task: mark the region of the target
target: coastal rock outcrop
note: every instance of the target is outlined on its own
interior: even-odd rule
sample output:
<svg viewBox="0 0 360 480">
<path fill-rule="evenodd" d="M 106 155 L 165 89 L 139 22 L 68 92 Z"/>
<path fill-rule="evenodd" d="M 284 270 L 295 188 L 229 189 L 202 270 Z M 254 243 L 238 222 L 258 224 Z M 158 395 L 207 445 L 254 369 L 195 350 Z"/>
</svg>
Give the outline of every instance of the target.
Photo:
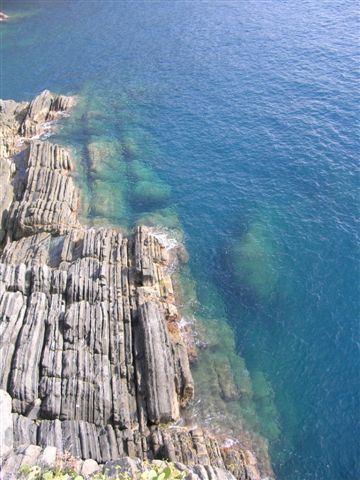
<svg viewBox="0 0 360 480">
<path fill-rule="evenodd" d="M 1 102 L 4 121 L 1 149 L 1 163 L 9 190 L 2 205 L 3 248 L 0 258 L 0 329 L 1 333 L 0 398 L 5 407 L 6 440 L 2 454 L 3 478 L 9 478 L 22 463 L 35 463 L 41 458 L 54 458 L 55 452 L 68 452 L 82 460 L 91 459 L 101 465 L 127 457 L 143 460 L 165 459 L 185 465 L 193 479 L 233 479 L 249 479 L 259 478 L 256 466 L 239 447 L 230 452 L 221 447 L 216 439 L 199 428 L 183 425 L 181 411 L 194 397 L 194 388 L 186 346 L 182 338 L 170 271 L 171 258 L 165 246 L 150 228 L 139 226 L 131 235 L 112 228 L 87 228 L 78 221 L 79 195 L 70 174 L 73 168 L 69 153 L 62 147 L 37 138 L 42 132 L 42 124 L 55 118 L 74 104 L 73 97 L 56 96 L 46 90 L 30 103 Z M 233 395 L 232 388 L 224 388 L 225 395 Z"/>
<path fill-rule="evenodd" d="M 40 231 L 46 231 L 60 234 L 81 227 L 76 217 L 79 204 L 79 195 L 72 179 L 68 174 L 73 168 L 68 152 L 60 146 L 40 141 L 32 141 L 28 150 L 24 152 L 26 169 L 24 178 L 18 177 L 15 188 L 16 199 L 21 199 L 13 201 L 9 214 L 7 231 L 15 238 L 38 233 Z"/>
<path fill-rule="evenodd" d="M 51 122 L 71 108 L 75 103 L 75 97 L 69 97 L 53 94 L 46 90 L 29 102 L 22 102 L 18 103 L 12 100 L 0 100 L 0 182 L 1 186 L 0 197 L 0 242 L 2 242 L 5 234 L 5 227 L 11 207 L 19 222 L 19 227 L 32 233 L 42 224 L 38 217 L 41 210 L 43 216 L 47 218 L 48 224 L 56 220 L 55 211 L 59 206 L 64 209 L 64 205 L 59 205 L 59 197 L 64 191 L 69 196 L 73 195 L 71 207 L 76 203 L 77 192 L 73 186 L 72 180 L 56 171 L 60 169 L 65 170 L 71 170 L 71 163 L 65 150 L 60 147 L 56 148 L 48 145 L 52 152 L 47 152 L 42 155 L 30 153 L 28 148 L 23 149 L 27 142 L 44 132 L 44 122 Z M 28 200 L 22 203 L 22 212 L 16 212 L 20 204 L 12 201 L 22 198 L 26 182 L 29 184 L 26 190 Z M 9 234 L 20 235 L 11 226 L 7 226 L 6 230 Z M 49 161 L 47 166 L 44 165 L 44 158 L 50 154 L 53 158 L 53 162 Z M 39 141 L 36 147 L 31 148 L 46 148 Z M 69 215 L 74 223 L 75 221 L 74 215 Z M 68 199 L 60 199 L 66 203 Z M 27 155 L 27 161 L 22 157 Z M 65 163 L 62 157 L 66 157 Z"/>
</svg>

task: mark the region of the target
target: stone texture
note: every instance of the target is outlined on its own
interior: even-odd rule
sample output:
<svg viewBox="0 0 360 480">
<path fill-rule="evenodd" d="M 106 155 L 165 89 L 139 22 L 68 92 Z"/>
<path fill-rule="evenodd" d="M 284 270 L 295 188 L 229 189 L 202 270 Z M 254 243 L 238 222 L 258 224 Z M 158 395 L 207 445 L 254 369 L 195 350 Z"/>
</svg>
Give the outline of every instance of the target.
<svg viewBox="0 0 360 480">
<path fill-rule="evenodd" d="M 4 341 L 0 346 L 3 361 L 0 382 L 3 388 L 8 388 L 12 398 L 17 444 L 26 443 L 32 437 L 34 428 L 40 446 L 52 445 L 85 458 L 90 457 L 102 462 L 117 458 L 119 454 L 134 454 L 142 458 L 151 454 L 149 426 L 179 420 L 180 405 L 184 405 L 192 398 L 193 386 L 187 357 L 178 353 L 181 346 L 180 337 L 173 341 L 167 326 L 167 313 L 177 307 L 168 308 L 171 297 L 161 295 L 160 281 L 165 278 L 170 290 L 171 280 L 166 272 L 166 254 L 163 247 L 147 228 L 139 226 L 134 235 L 126 239 L 120 232 L 110 229 L 84 229 L 56 237 L 56 256 L 53 236 L 37 235 L 39 246 L 34 237 L 27 237 L 7 244 L 0 259 L 0 313 L 3 319 L 1 325 Z M 169 450 L 169 442 L 162 435 L 158 443 Z M 146 250 L 147 255 L 143 262 L 138 253 Z M 33 252 L 32 257 L 28 255 L 29 244 Z M 21 349 L 16 348 L 17 343 L 22 345 Z"/>
<path fill-rule="evenodd" d="M 49 447 L 44 448 L 39 458 L 39 465 L 52 468 L 55 466 L 56 462 L 56 458 L 57 452 L 56 447 L 51 446 L 47 446 Z"/>
<path fill-rule="evenodd" d="M 24 191 L 20 200 L 14 201 L 9 212 L 8 225 L 7 230 L 12 233 L 13 238 L 19 238 L 25 235 L 29 235 L 43 231 L 62 234 L 80 226 L 77 219 L 77 212 L 79 205 L 79 195 L 72 179 L 68 174 L 73 168 L 68 152 L 60 146 L 40 141 L 31 141 L 29 147 L 25 153 L 25 159 L 26 171 L 24 180 L 18 183 L 16 189 L 17 199 L 20 192 Z"/>
<path fill-rule="evenodd" d="M 93 474 L 101 469 L 101 467 L 99 467 L 98 463 L 92 459 L 88 459 L 83 462 L 83 463 L 81 471 L 82 475 L 87 476 L 89 476 Z"/>
<path fill-rule="evenodd" d="M 122 457 L 117 460 L 113 461 L 106 462 L 104 466 L 103 470 L 110 478 L 118 476 L 119 472 L 126 473 L 133 479 L 137 473 L 141 472 L 142 468 L 142 462 L 138 459 L 133 459 L 129 457 Z"/>
<path fill-rule="evenodd" d="M 39 137 L 44 131 L 44 123 L 54 120 L 72 108 L 76 102 L 75 97 L 69 97 L 53 94 L 46 90 L 29 102 L 18 103 L 11 100 L 0 100 L 0 182 L 1 186 L 0 195 L 0 244 L 3 240 L 6 231 L 13 233 L 11 227 L 6 226 L 11 208 L 14 217 L 18 203 L 12 202 L 22 196 L 22 190 L 27 187 L 28 202 L 22 204 L 23 210 L 18 220 L 26 221 L 24 226 L 21 222 L 20 227 L 29 229 L 29 224 L 35 228 L 40 225 L 38 221 L 41 216 L 46 220 L 48 230 L 52 222 L 58 218 L 56 208 L 74 207 L 77 201 L 72 195 L 76 196 L 77 192 L 73 187 L 72 180 L 58 175 L 58 169 L 69 170 L 72 165 L 65 150 L 59 147 L 51 147 L 46 143 L 42 146 L 30 147 L 32 151 L 36 148 L 53 148 L 52 154 L 34 155 L 29 158 L 29 139 Z M 65 191 L 66 196 L 63 200 L 60 194 Z M 70 218 L 74 221 L 74 216 L 68 212 Z M 28 166 L 24 156 L 28 158 Z"/>
<path fill-rule="evenodd" d="M 31 101 L 27 109 L 25 117 L 21 123 L 20 132 L 23 137 L 31 137 L 39 135 L 43 132 L 43 123 L 54 120 L 58 117 L 59 112 L 65 112 L 72 108 L 75 102 L 74 97 L 70 97 L 54 94 L 47 90 L 45 90 Z"/>
<path fill-rule="evenodd" d="M 65 452 L 84 460 L 82 472 L 88 474 L 100 464 L 112 465 L 124 456 L 141 460 L 158 458 L 179 462 L 192 470 L 192 478 L 230 480 L 229 462 L 235 459 L 240 464 L 235 473 L 238 479 L 252 478 L 247 471 L 246 458 L 240 448 L 236 458 L 224 452 L 217 441 L 201 429 L 180 426 L 182 409 L 194 398 L 194 387 L 170 274 L 172 257 L 151 228 L 139 227 L 128 236 L 113 228 L 86 228 L 78 222 L 79 195 L 71 177 L 72 163 L 68 152 L 60 146 L 37 139 L 30 140 L 15 163 L 15 138 L 41 135 L 43 122 L 52 120 L 73 104 L 73 99 L 45 91 L 28 104 L 4 103 L 6 141 L 0 145 L 9 164 L 16 166 L 12 176 L 12 201 L 2 224 L 5 242 L 0 258 L 0 357 L 0 387 L 11 395 L 14 451 L 6 450 L 3 467 L 6 476 L 24 461 L 53 463 L 54 449 L 61 454 Z M 224 385 L 224 396 L 235 396 L 231 386 Z M 251 459 L 249 472 L 257 468 Z"/>
<path fill-rule="evenodd" d="M 34 445 L 30 445 L 28 446 L 27 446 L 23 453 L 24 453 L 21 463 L 21 465 L 26 465 L 31 466 L 36 465 L 39 458 L 42 450 L 40 446 Z"/>
</svg>

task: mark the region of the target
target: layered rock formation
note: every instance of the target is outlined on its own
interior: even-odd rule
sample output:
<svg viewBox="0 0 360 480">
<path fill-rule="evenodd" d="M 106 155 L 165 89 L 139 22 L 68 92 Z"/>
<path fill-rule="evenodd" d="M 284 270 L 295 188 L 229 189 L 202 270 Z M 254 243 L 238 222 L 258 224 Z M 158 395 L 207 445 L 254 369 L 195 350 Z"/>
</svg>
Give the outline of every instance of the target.
<svg viewBox="0 0 360 480">
<path fill-rule="evenodd" d="M 150 228 L 139 227 L 130 236 L 110 228 L 86 228 L 78 221 L 79 195 L 71 177 L 72 163 L 68 152 L 62 147 L 39 139 L 44 123 L 55 119 L 74 104 L 74 98 L 54 95 L 46 91 L 29 103 L 1 102 L 1 181 L 5 188 L 1 198 L 3 247 L 0 259 L 0 388 L 11 396 L 11 423 L 6 413 L 10 402 L 4 392 L 1 397 L 5 413 L 7 433 L 3 432 L 2 465 L 4 478 L 10 477 L 20 464 L 38 461 L 49 446 L 60 452 L 69 452 L 82 460 L 92 459 L 101 465 L 127 456 L 141 460 L 162 458 L 183 464 L 198 478 L 259 479 L 255 459 L 246 450 L 221 448 L 217 441 L 201 429 L 181 424 L 181 411 L 193 399 L 194 389 L 186 347 L 181 335 L 170 272 L 171 256 Z"/>
</svg>

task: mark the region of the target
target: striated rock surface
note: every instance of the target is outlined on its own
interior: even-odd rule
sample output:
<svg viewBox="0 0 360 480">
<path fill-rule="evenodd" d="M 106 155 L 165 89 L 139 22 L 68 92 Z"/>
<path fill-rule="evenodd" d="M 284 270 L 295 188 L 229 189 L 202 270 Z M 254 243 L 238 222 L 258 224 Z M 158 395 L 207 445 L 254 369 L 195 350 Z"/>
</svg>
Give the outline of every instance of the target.
<svg viewBox="0 0 360 480">
<path fill-rule="evenodd" d="M 18 237 L 23 233 L 36 233 L 36 228 L 46 228 L 50 231 L 51 223 L 63 218 L 69 228 L 75 226 L 76 220 L 73 212 L 78 203 L 78 196 L 71 179 L 62 173 L 71 170 L 71 162 L 66 151 L 62 148 L 39 142 L 29 148 L 24 149 L 30 139 L 39 136 L 44 130 L 44 122 L 49 122 L 54 120 L 71 108 L 75 103 L 75 98 L 52 94 L 47 89 L 30 102 L 24 102 L 18 103 L 12 100 L 0 100 L 0 224 L 0 243 L 4 240 L 5 230 L 11 235 Z M 10 225 L 5 228 L 12 207 L 12 221 L 16 220 L 19 233 Z M 16 212 L 20 204 L 12 201 L 22 198 L 24 189 L 28 198 L 21 205 L 22 211 Z M 71 208 L 67 215 L 57 215 L 56 211 L 59 207 L 62 209 Z M 59 230 L 64 229 L 66 225 L 57 225 Z M 34 151 L 39 148 L 43 154 Z M 60 198 L 62 194 L 66 194 L 65 198 Z M 40 219 L 39 215 L 43 215 L 44 219 Z M 48 158 L 50 154 L 52 161 Z"/>
<path fill-rule="evenodd" d="M 143 460 L 158 458 L 178 462 L 191 470 L 193 479 L 260 479 L 254 458 L 239 448 L 228 451 L 202 429 L 182 425 L 181 412 L 194 397 L 194 389 L 187 351 L 181 333 L 170 272 L 171 259 L 165 247 L 149 228 L 139 227 L 130 236 L 112 228 L 86 228 L 78 222 L 79 195 L 71 177 L 72 163 L 68 152 L 62 147 L 37 138 L 28 140 L 19 147 L 21 138 L 41 135 L 43 122 L 52 120 L 75 104 L 71 97 L 57 96 L 45 91 L 29 103 L 2 102 L 1 170 L 9 188 L 1 204 L 4 243 L 0 259 L 0 374 L 1 402 L 7 406 L 4 410 L 7 440 L 2 451 L 3 478 L 11 478 L 15 468 L 24 463 L 35 464 L 40 458 L 51 463 L 58 452 L 68 452 L 84 461 L 82 468 L 96 470 L 95 462 L 100 465 L 127 457 Z M 232 397 L 236 394 L 231 386 L 224 385 L 224 396 Z"/>
<path fill-rule="evenodd" d="M 12 203 L 7 221 L 8 225 L 7 229 L 14 238 L 19 238 L 25 235 L 29 235 L 44 231 L 61 234 L 80 227 L 77 217 L 77 212 L 79 205 L 79 194 L 69 173 L 73 167 L 67 151 L 61 147 L 48 142 L 32 141 L 24 154 L 24 158 L 26 169 L 24 178 L 18 178 L 15 187 L 16 200 Z"/>
</svg>

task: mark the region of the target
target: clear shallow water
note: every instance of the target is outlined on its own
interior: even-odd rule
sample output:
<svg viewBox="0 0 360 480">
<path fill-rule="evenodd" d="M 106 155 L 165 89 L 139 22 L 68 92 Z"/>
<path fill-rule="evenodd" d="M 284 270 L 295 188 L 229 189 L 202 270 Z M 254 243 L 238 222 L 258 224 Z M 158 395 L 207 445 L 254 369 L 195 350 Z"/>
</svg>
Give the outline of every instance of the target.
<svg viewBox="0 0 360 480">
<path fill-rule="evenodd" d="M 255 384 L 261 377 L 270 382 L 274 397 L 271 409 L 261 399 L 255 402 L 262 433 L 270 438 L 274 468 L 280 480 L 353 479 L 360 475 L 359 456 L 359 306 L 357 246 L 358 186 L 357 155 L 360 148 L 357 127 L 359 94 L 358 71 L 358 8 L 354 1 L 143 2 L 74 2 L 3 1 L 1 9 L 25 14 L 12 23 L 2 26 L 2 98 L 28 99 L 45 88 L 65 93 L 81 93 L 86 104 L 60 136 L 75 148 L 79 165 L 79 181 L 87 195 L 87 215 L 95 221 L 131 225 L 144 215 L 162 210 L 170 227 L 181 225 L 191 257 L 190 268 L 196 281 L 203 316 L 214 319 L 226 317 L 235 330 L 237 348 L 245 360 Z M 95 144 L 108 152 L 109 165 L 99 169 L 90 161 L 89 144 Z M 155 184 L 156 197 L 147 187 Z"/>
</svg>

